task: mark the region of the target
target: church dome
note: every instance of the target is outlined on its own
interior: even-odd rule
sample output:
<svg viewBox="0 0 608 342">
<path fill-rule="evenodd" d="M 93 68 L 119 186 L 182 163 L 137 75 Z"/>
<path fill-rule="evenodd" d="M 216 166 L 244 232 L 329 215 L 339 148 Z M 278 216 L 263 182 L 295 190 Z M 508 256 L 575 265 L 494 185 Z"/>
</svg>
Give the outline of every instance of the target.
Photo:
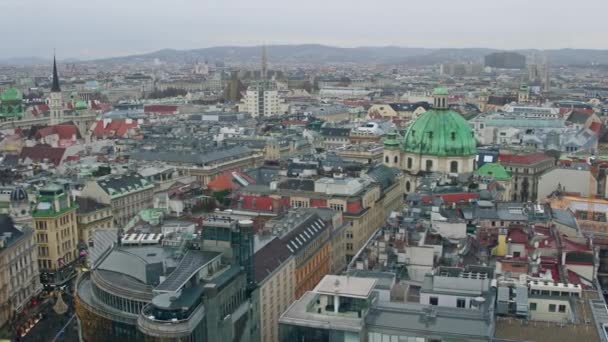
<svg viewBox="0 0 608 342">
<path fill-rule="evenodd" d="M 3 102 L 14 101 L 21 101 L 22 99 L 22 94 L 16 89 L 12 87 L 8 87 L 10 88 L 5 89 L 0 96 L 0 100 Z"/>
<path fill-rule="evenodd" d="M 77 110 L 84 110 L 88 108 L 88 106 L 86 102 L 82 101 L 76 101 L 74 108 Z"/>
<path fill-rule="evenodd" d="M 469 156 L 477 154 L 476 145 L 476 141 L 469 124 L 460 114 L 448 108 L 447 99 L 448 93 L 445 88 L 437 88 L 434 92 L 434 105 L 432 109 L 424 113 L 411 124 L 406 133 L 403 142 L 403 151 L 422 155 L 443 156 Z"/>
<path fill-rule="evenodd" d="M 23 187 L 19 186 L 14 189 L 13 190 L 10 195 L 10 201 L 15 203 L 26 202 L 28 201 L 28 197 L 27 193 Z"/>
</svg>

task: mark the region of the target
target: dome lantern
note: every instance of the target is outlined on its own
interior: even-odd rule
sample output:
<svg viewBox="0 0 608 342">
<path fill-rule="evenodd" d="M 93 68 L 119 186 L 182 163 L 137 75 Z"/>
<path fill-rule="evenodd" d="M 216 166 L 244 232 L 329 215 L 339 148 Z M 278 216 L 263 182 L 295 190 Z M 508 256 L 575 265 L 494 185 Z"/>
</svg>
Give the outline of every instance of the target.
<svg viewBox="0 0 608 342">
<path fill-rule="evenodd" d="M 437 87 L 433 92 L 433 97 L 434 101 L 433 106 L 434 109 L 448 109 L 448 99 L 449 93 L 447 89 L 442 87 Z"/>
</svg>

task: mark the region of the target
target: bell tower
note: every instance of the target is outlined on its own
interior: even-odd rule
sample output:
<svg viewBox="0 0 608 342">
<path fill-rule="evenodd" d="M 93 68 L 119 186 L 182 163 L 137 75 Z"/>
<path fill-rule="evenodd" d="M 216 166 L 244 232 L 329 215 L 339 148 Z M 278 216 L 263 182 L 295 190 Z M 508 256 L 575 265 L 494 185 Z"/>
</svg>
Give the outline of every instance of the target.
<svg viewBox="0 0 608 342">
<path fill-rule="evenodd" d="M 54 55 L 53 64 L 53 74 L 52 85 L 50 95 L 50 102 L 49 104 L 50 116 L 49 125 L 55 125 L 61 123 L 63 115 L 63 107 L 62 94 L 59 83 L 56 60 Z"/>
</svg>

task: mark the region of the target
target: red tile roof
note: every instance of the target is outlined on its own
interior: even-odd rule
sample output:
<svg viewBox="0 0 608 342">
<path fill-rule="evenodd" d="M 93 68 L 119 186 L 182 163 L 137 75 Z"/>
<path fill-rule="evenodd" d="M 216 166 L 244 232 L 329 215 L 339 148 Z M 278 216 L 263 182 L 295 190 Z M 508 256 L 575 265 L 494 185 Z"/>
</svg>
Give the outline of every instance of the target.
<svg viewBox="0 0 608 342">
<path fill-rule="evenodd" d="M 51 147 L 47 145 L 37 145 L 32 147 L 24 147 L 21 152 L 20 157 L 21 160 L 28 158 L 35 162 L 40 162 L 46 159 L 47 160 L 57 166 L 60 164 L 66 150 L 65 148 L 57 148 Z"/>
<path fill-rule="evenodd" d="M 590 252 L 592 251 L 590 247 L 585 244 L 580 243 L 572 241 L 564 237 L 563 239 L 562 237 L 562 245 L 565 251 L 573 251 Z"/>
<path fill-rule="evenodd" d="M 520 244 L 527 244 L 529 239 L 527 234 L 523 231 L 520 229 L 510 229 L 508 232 L 507 238 L 509 242 Z"/>
<path fill-rule="evenodd" d="M 148 105 L 144 106 L 144 113 L 149 114 L 176 114 L 178 111 L 178 106 L 174 105 Z"/>
<path fill-rule="evenodd" d="M 426 195 L 422 196 L 422 201 L 425 203 L 429 203 L 432 198 L 442 198 L 445 204 L 454 203 L 467 202 L 473 199 L 479 199 L 479 193 L 446 193 L 444 194 L 440 194 Z"/>
<path fill-rule="evenodd" d="M 246 184 L 240 184 L 238 180 L 234 177 L 239 177 L 243 179 L 250 184 L 255 182 L 255 180 L 249 176 L 241 172 L 237 171 L 231 171 L 218 175 L 207 184 L 208 188 L 214 191 L 233 190 L 241 187 Z"/>
<path fill-rule="evenodd" d="M 112 120 L 108 123 L 104 125 L 104 120 L 100 120 L 96 122 L 96 123 L 92 133 L 94 136 L 99 137 L 109 136 L 124 137 L 129 130 L 140 126 L 137 120 L 130 120 L 130 123 L 126 120 Z"/>
<path fill-rule="evenodd" d="M 520 164 L 525 165 L 534 164 L 548 159 L 552 159 L 551 157 L 546 155 L 542 152 L 534 152 L 536 153 L 522 154 L 500 154 L 498 158 L 500 163 L 515 164 Z"/>
<path fill-rule="evenodd" d="M 73 137 L 80 138 L 80 134 L 77 126 L 73 125 L 64 124 L 60 125 L 48 126 L 37 131 L 35 135 L 35 139 L 40 139 L 46 137 L 50 135 L 57 134 L 59 137 L 59 139 L 67 140 L 71 140 Z"/>
</svg>

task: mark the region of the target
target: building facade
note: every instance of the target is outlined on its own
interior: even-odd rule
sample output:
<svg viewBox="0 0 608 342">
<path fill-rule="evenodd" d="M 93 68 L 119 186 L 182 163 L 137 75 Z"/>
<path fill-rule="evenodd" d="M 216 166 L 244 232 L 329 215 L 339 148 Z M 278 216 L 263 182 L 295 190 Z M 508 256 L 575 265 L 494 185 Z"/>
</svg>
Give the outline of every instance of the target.
<svg viewBox="0 0 608 342">
<path fill-rule="evenodd" d="M 16 318 L 15 314 L 21 313 L 27 306 L 30 300 L 40 292 L 41 288 L 39 278 L 39 274 L 35 236 L 33 230 L 29 227 L 19 227 L 15 226 L 11 218 L 5 215 L 0 215 L 0 310 L 0 326 L 4 326 L 9 320 Z"/>
<path fill-rule="evenodd" d="M 34 221 L 38 246 L 38 265 L 41 272 L 41 281 L 46 284 L 57 285 L 67 280 L 73 272 L 66 267 L 78 259 L 78 238 L 76 214 L 76 205 L 63 187 L 56 185 L 50 185 L 39 191 L 38 202 L 32 214 Z"/>
<path fill-rule="evenodd" d="M 154 199 L 154 185 L 139 174 L 134 174 L 114 175 L 107 176 L 87 183 L 81 193 L 82 197 L 94 199 L 99 202 L 111 206 L 114 223 L 117 227 L 121 227 L 127 224 L 131 218 L 135 216 L 140 210 L 153 207 Z"/>
<path fill-rule="evenodd" d="M 99 229 L 108 229 L 113 228 L 113 218 L 112 209 L 110 205 L 99 203 L 92 199 L 88 198 L 76 197 L 77 211 L 78 239 L 80 243 L 88 243 L 91 239 L 92 232 Z"/>
</svg>

